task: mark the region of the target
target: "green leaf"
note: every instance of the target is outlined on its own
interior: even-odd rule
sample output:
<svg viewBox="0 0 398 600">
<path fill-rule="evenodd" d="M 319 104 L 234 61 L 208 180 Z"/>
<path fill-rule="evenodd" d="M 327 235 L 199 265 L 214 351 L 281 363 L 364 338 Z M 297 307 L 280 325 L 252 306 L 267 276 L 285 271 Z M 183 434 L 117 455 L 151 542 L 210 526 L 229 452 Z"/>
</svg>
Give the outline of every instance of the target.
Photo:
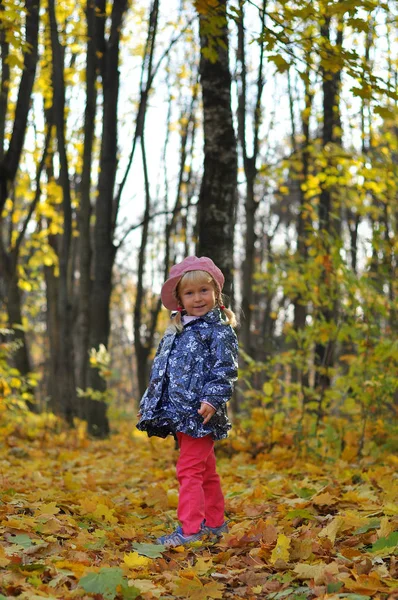
<svg viewBox="0 0 398 600">
<path fill-rule="evenodd" d="M 282 591 L 270 596 L 274 600 L 282 600 L 288 597 L 292 600 L 307 600 L 308 596 L 312 594 L 311 590 L 306 586 L 301 586 L 296 588 L 289 587 Z"/>
<path fill-rule="evenodd" d="M 294 588 L 290 587 L 287 588 L 281 592 L 276 593 L 273 597 L 273 600 L 281 600 L 295 591 Z"/>
<path fill-rule="evenodd" d="M 366 87 L 360 88 L 352 87 L 350 91 L 352 92 L 354 96 L 360 97 L 364 99 L 371 99 L 372 97 L 372 89 L 368 86 Z"/>
<path fill-rule="evenodd" d="M 289 511 L 286 516 L 286 519 L 293 520 L 291 519 L 300 518 L 309 520 L 313 520 L 316 518 L 315 517 L 309 510 L 305 509 L 294 509 L 296 510 Z"/>
<path fill-rule="evenodd" d="M 158 544 L 156 544 L 134 543 L 132 546 L 139 554 L 151 558 L 157 558 L 162 556 L 162 552 L 166 550 L 165 546 Z"/>
<path fill-rule="evenodd" d="M 126 581 L 124 578 L 122 569 L 113 567 L 111 568 L 103 568 L 97 573 L 90 573 L 80 579 L 79 584 L 86 592 L 96 594 L 102 594 L 105 600 L 114 600 L 117 594 L 117 587 L 122 585 Z"/>
<path fill-rule="evenodd" d="M 134 600 L 141 594 L 141 590 L 133 586 L 129 586 L 128 583 L 124 582 L 121 587 L 122 591 L 123 600 Z"/>
<path fill-rule="evenodd" d="M 31 572 L 31 571 L 35 571 L 44 572 L 48 567 L 43 563 L 30 563 L 32 564 L 27 564 L 23 566 L 24 571 Z"/>
<path fill-rule="evenodd" d="M 387 538 L 383 537 L 376 541 L 372 546 L 370 550 L 372 552 L 378 552 L 386 550 L 389 551 L 393 550 L 398 544 L 398 530 L 390 534 Z"/>
<path fill-rule="evenodd" d="M 285 72 L 290 69 L 290 64 L 279 54 L 274 54 L 276 55 L 271 55 L 267 58 L 271 61 L 276 65 L 277 69 L 277 71 L 281 73 Z"/>
<path fill-rule="evenodd" d="M 8 56 L 7 57 L 4 62 L 10 66 L 10 68 L 17 67 L 22 70 L 24 69 L 24 63 L 19 56 L 13 54 Z"/>
<path fill-rule="evenodd" d="M 337 592 L 343 587 L 343 583 L 341 582 L 332 582 L 327 585 L 327 593 L 330 594 Z"/>
<path fill-rule="evenodd" d="M 307 499 L 311 498 L 314 494 L 316 494 L 317 490 L 313 488 L 308 488 L 304 487 L 300 488 L 296 486 L 293 486 L 293 490 L 295 494 L 299 497 L 303 499 Z"/>
<path fill-rule="evenodd" d="M 26 534 L 19 534 L 11 536 L 8 537 L 8 541 L 20 546 L 26 549 L 31 547 L 34 545 L 30 537 Z"/>
<path fill-rule="evenodd" d="M 379 114 L 383 119 L 395 119 L 396 117 L 396 113 L 393 108 L 376 106 L 375 108 L 374 106 L 374 112 L 375 114 Z"/>
<path fill-rule="evenodd" d="M 97 541 L 85 544 L 84 547 L 89 550 L 98 550 L 102 549 L 105 545 L 106 544 L 106 540 L 107 539 L 103 538 Z"/>
<path fill-rule="evenodd" d="M 380 520 L 376 519 L 373 519 L 367 524 L 355 530 L 353 534 L 356 535 L 367 533 L 368 531 L 372 529 L 376 529 L 380 527 Z"/>
</svg>

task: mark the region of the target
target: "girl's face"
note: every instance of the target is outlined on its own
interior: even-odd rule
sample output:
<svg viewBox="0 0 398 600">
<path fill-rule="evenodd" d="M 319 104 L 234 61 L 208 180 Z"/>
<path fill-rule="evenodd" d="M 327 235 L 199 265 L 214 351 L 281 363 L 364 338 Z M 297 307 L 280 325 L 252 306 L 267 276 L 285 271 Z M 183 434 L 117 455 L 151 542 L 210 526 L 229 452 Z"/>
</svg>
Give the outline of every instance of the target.
<svg viewBox="0 0 398 600">
<path fill-rule="evenodd" d="M 205 282 L 182 282 L 179 291 L 179 298 L 188 316 L 203 316 L 215 307 L 216 301 L 215 289 L 213 283 L 204 281 Z"/>
</svg>

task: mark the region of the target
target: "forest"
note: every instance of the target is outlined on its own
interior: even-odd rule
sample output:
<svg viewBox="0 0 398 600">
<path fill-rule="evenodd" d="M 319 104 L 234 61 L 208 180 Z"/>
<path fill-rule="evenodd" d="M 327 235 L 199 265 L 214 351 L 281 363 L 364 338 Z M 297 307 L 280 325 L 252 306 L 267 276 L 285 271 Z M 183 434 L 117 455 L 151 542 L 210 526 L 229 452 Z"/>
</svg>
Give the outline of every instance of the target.
<svg viewBox="0 0 398 600">
<path fill-rule="evenodd" d="M 398 4 L 391 0 L 61 0 L 0 0 L 0 599 L 75 599 L 228 598 L 392 600 L 398 598 L 398 306 L 397 302 L 398 134 Z M 175 521 L 178 492 L 173 469 L 177 454 L 173 440 L 149 439 L 135 428 L 140 400 L 147 386 L 153 358 L 171 315 L 161 304 L 160 291 L 172 265 L 192 255 L 211 257 L 225 275 L 225 302 L 238 315 L 239 377 L 228 409 L 233 426 L 230 436 L 215 445 L 231 530 L 222 539 L 168 551 L 152 541 Z"/>
</svg>

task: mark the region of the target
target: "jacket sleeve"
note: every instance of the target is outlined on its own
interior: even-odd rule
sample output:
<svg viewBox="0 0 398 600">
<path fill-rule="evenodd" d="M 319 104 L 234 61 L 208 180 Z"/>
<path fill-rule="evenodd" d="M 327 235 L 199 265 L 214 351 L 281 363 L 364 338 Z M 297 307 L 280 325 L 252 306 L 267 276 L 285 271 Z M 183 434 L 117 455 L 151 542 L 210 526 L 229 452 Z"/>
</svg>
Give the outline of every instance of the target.
<svg viewBox="0 0 398 600">
<path fill-rule="evenodd" d="M 222 325 L 212 336 L 210 347 L 210 362 L 208 374 L 206 378 L 206 382 L 202 390 L 201 400 L 212 405 L 216 410 L 232 398 L 233 385 L 237 378 L 238 366 L 238 341 L 235 333 L 230 326 Z"/>
</svg>

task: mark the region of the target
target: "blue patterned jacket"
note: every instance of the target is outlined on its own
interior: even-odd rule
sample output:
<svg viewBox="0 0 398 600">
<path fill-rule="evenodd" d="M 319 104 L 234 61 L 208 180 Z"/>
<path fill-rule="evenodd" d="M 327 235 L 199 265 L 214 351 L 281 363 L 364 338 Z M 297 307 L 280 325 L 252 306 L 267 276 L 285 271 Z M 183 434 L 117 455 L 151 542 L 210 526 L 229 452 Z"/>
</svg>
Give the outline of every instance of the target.
<svg viewBox="0 0 398 600">
<path fill-rule="evenodd" d="M 182 332 L 178 333 L 171 326 L 166 332 L 159 345 L 151 370 L 149 385 L 140 403 L 140 419 L 136 427 L 152 436 L 165 437 L 170 434 L 182 432 L 196 438 L 212 434 L 213 439 L 218 440 L 226 437 L 231 426 L 226 410 L 226 402 L 232 397 L 233 385 L 237 377 L 237 366 L 238 344 L 236 336 L 231 326 L 223 324 L 220 310 L 216 308 L 205 315 L 186 324 Z M 197 413 L 202 401 L 208 401 L 217 411 L 207 424 L 203 426 L 203 417 Z"/>
</svg>

